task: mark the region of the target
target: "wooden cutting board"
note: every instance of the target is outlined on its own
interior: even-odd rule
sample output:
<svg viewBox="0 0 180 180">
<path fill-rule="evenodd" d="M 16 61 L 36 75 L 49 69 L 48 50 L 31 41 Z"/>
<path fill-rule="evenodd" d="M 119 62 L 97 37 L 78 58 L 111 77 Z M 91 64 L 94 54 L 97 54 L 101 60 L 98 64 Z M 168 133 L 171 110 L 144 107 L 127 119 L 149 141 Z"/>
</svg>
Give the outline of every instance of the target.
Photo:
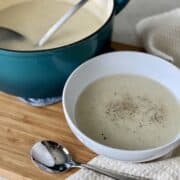
<svg viewBox="0 0 180 180">
<path fill-rule="evenodd" d="M 76 171 L 78 169 L 71 170 L 67 172 L 60 174 L 48 174 L 40 170 L 33 165 L 30 159 L 29 152 L 33 144 L 38 141 L 44 139 L 50 139 L 61 143 L 67 147 L 72 154 L 75 160 L 82 162 L 87 162 L 97 155 L 87 149 L 84 145 L 80 143 L 72 133 L 67 124 L 63 113 L 62 106 L 60 103 L 42 108 L 32 107 L 23 103 L 12 96 L 7 95 L 3 93 L 0 93 L 0 176 L 6 177 L 8 179 L 17 180 L 36 179 L 40 180 L 57 179 L 64 179 Z M 116 43 L 112 43 L 112 48 L 119 50 L 142 50 L 142 49 Z"/>
</svg>

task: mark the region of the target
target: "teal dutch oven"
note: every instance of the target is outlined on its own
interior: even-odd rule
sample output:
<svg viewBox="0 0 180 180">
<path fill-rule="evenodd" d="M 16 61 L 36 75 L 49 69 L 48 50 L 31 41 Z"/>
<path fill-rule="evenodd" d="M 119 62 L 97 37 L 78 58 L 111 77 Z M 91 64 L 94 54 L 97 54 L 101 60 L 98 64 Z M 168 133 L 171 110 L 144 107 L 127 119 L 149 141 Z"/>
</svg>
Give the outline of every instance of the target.
<svg viewBox="0 0 180 180">
<path fill-rule="evenodd" d="M 72 71 L 83 62 L 96 55 L 102 53 L 106 45 L 110 43 L 112 33 L 113 25 L 113 20 L 116 14 L 120 12 L 124 8 L 128 2 L 128 0 L 105 0 L 100 3 L 110 3 L 108 10 L 111 11 L 109 16 L 107 20 L 101 28 L 94 33 L 87 37 L 77 42 L 61 47 L 52 49 L 35 51 L 16 51 L 12 50 L 0 49 L 0 90 L 9 94 L 25 98 L 48 98 L 61 96 L 64 84 L 66 80 Z M 111 6 L 111 2 L 112 4 L 112 9 Z"/>
</svg>

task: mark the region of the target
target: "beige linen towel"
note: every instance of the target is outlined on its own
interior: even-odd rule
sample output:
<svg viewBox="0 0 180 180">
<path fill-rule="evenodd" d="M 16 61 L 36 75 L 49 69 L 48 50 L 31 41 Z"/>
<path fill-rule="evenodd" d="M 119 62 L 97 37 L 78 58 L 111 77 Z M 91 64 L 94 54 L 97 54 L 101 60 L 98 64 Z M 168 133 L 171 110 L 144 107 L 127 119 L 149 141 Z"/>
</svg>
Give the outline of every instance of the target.
<svg viewBox="0 0 180 180">
<path fill-rule="evenodd" d="M 164 158 L 158 160 L 146 163 L 128 163 L 110 159 L 106 157 L 100 156 L 98 156 L 91 161 L 89 163 L 95 166 L 108 169 L 111 170 L 117 174 L 121 172 L 142 177 L 145 177 L 154 180 L 180 180 L 180 148 L 179 148 L 172 154 L 171 155 L 173 156 Z M 76 173 L 69 177 L 68 180 L 109 180 L 112 179 L 85 169 L 81 169 Z"/>
<path fill-rule="evenodd" d="M 180 67 L 180 9 L 176 9 L 159 15 L 157 15 L 146 18 L 142 20 L 137 24 L 136 29 L 137 33 L 142 44 L 147 51 L 153 54 L 161 57 L 173 63 L 179 67 Z"/>
</svg>

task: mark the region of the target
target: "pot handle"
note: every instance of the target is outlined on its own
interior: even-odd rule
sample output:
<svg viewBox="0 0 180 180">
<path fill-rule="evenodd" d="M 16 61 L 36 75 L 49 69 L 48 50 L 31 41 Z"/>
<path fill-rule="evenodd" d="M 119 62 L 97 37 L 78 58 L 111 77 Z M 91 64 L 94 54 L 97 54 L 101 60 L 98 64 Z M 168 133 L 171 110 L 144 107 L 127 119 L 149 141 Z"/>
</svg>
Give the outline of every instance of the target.
<svg viewBox="0 0 180 180">
<path fill-rule="evenodd" d="M 128 4 L 129 0 L 115 0 L 115 14 L 117 14 Z"/>
</svg>

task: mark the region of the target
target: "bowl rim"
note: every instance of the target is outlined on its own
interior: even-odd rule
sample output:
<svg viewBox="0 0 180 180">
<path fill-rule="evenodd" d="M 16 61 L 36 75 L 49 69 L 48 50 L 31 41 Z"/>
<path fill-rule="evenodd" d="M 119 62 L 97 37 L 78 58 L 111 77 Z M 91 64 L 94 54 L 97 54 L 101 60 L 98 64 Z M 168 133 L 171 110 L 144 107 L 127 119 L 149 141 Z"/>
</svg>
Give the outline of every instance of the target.
<svg viewBox="0 0 180 180">
<path fill-rule="evenodd" d="M 109 23 L 114 15 L 115 11 L 115 0 L 113 0 L 113 7 L 111 11 L 111 13 L 105 22 L 105 23 L 102 24 L 96 31 L 85 37 L 79 40 L 66 45 L 60 46 L 53 48 L 44 49 L 36 50 L 13 50 L 4 48 L 0 48 L 0 52 L 1 51 L 12 53 L 24 53 L 22 54 L 34 53 L 32 54 L 44 52 L 55 51 L 61 49 L 69 48 L 77 44 L 79 44 L 83 42 L 84 42 L 92 37 L 96 34 L 100 32 L 102 29 L 104 27 Z"/>
<path fill-rule="evenodd" d="M 88 64 L 93 61 L 98 61 L 101 56 L 114 54 L 116 53 L 120 54 L 125 53 L 137 54 L 141 54 L 146 56 L 150 56 L 154 58 L 154 57 L 159 59 L 161 62 L 166 64 L 177 71 L 179 71 L 179 69 L 174 65 L 169 62 L 166 61 L 161 58 L 147 53 L 134 51 L 119 51 L 117 52 L 113 52 L 102 54 L 91 59 L 82 64 L 72 72 L 65 84 L 63 91 L 62 102 L 64 112 L 66 119 L 66 120 L 72 131 L 74 130 L 78 132 L 84 139 L 86 139 L 92 143 L 98 145 L 98 146 L 106 149 L 112 151 L 112 150 L 118 152 L 134 154 L 141 153 L 150 153 L 159 151 L 163 151 L 162 150 L 177 144 L 178 139 L 177 141 L 176 137 L 171 141 L 170 142 L 163 145 L 152 148 L 139 150 L 132 150 L 117 148 L 111 147 L 100 143 L 93 139 L 92 139 L 89 137 L 83 132 L 82 132 L 70 117 L 67 109 L 66 100 L 67 94 L 67 90 L 66 90 L 68 87 L 72 78 L 82 68 Z M 132 161 L 135 162 L 146 162 L 144 161 Z M 77 136 L 75 133 L 74 134 Z"/>
</svg>

